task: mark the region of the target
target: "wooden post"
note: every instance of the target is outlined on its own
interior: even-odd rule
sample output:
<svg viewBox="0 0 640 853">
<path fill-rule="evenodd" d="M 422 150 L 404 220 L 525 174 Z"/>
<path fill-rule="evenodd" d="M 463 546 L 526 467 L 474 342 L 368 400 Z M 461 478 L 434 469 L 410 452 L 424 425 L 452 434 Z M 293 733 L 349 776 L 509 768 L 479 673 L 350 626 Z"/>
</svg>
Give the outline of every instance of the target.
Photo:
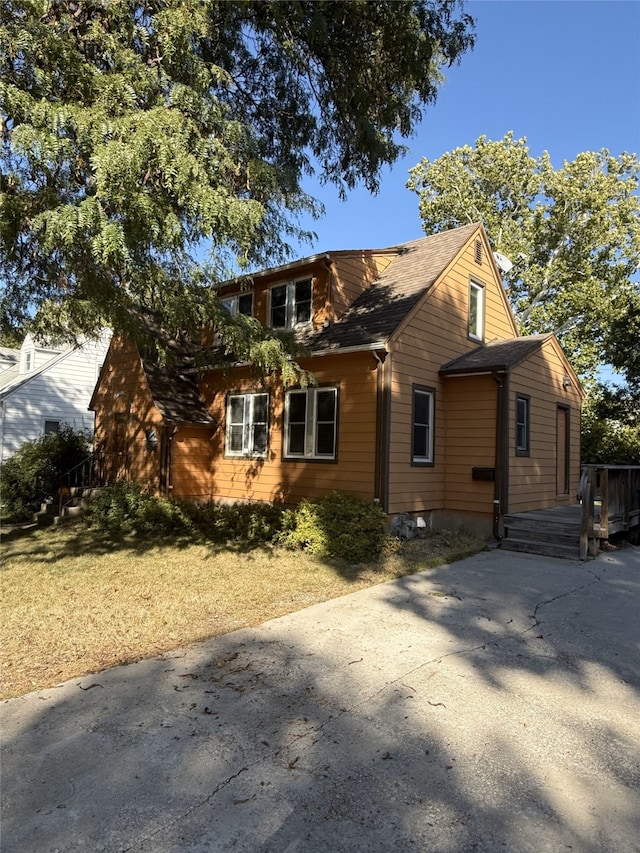
<svg viewBox="0 0 640 853">
<path fill-rule="evenodd" d="M 582 491 L 582 512 L 580 538 L 580 559 L 583 561 L 587 559 L 589 542 L 589 522 L 590 508 L 592 505 L 592 488 L 588 477 L 587 480 L 583 486 Z"/>
<path fill-rule="evenodd" d="M 609 509 L 609 470 L 603 467 L 600 471 L 600 490 L 601 500 L 600 523 L 600 537 L 604 539 L 608 539 Z"/>
</svg>

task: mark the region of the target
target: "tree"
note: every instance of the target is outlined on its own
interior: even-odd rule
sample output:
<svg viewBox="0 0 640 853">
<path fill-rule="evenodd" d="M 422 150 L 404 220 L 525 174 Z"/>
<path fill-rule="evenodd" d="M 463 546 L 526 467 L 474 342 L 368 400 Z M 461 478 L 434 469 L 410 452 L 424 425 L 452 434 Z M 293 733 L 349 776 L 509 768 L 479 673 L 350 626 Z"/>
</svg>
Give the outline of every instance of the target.
<svg viewBox="0 0 640 853">
<path fill-rule="evenodd" d="M 410 135 L 426 105 L 435 102 L 443 64 L 457 62 L 474 43 L 473 22 L 458 0 L 379 2 L 184 0 L 119 0 L 87 2 L 60 0 L 6 0 L 0 11 L 0 110 L 2 118 L 0 249 L 0 275 L 4 281 L 4 326 L 29 323 L 32 329 L 50 334 L 67 331 L 91 332 L 104 323 L 132 333 L 151 330 L 167 346 L 178 346 L 206 320 L 223 326 L 230 322 L 211 285 L 239 271 L 287 259 L 290 238 L 304 236 L 298 225 L 302 212 L 320 213 L 320 208 L 302 189 L 302 179 L 317 161 L 323 181 L 335 183 L 342 195 L 360 181 L 375 192 L 381 167 L 395 161 L 404 150 L 398 138 Z M 271 367 L 286 363 L 286 346 L 244 319 L 237 320 L 226 340 L 234 340 L 235 354 Z M 205 244 L 211 250 L 206 263 L 200 260 Z"/>
<path fill-rule="evenodd" d="M 619 334 L 632 305 L 638 305 L 639 293 L 633 278 L 640 264 L 640 203 L 636 194 L 640 165 L 635 155 L 624 153 L 615 158 L 606 150 L 580 153 L 575 159 L 554 170 L 547 152 L 536 158 L 530 155 L 525 138 L 517 139 L 509 132 L 502 140 L 492 141 L 480 136 L 474 147 L 460 147 L 431 162 L 425 158 L 411 170 L 408 187 L 418 194 L 420 214 L 425 232 L 431 233 L 475 221 L 482 221 L 495 250 L 507 256 L 514 266 L 504 274 L 504 281 L 522 333 L 555 332 L 562 342 L 574 367 L 584 377 L 593 376 L 601 363 L 624 361 Z M 637 336 L 628 343 L 637 346 Z"/>
</svg>

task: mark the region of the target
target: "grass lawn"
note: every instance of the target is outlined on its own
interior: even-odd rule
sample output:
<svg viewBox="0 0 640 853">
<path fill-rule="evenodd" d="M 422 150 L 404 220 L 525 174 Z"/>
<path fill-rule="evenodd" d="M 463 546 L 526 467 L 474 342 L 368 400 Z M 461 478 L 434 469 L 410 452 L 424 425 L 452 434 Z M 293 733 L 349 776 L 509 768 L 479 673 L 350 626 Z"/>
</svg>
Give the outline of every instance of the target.
<svg viewBox="0 0 640 853">
<path fill-rule="evenodd" d="M 267 547 L 242 551 L 174 539 L 145 541 L 134 538 L 114 542 L 79 523 L 59 528 L 30 530 L 2 539 L 2 671 L 0 698 L 13 697 L 120 664 L 129 663 L 218 634 L 261 623 L 277 616 L 407 574 L 457 560 L 483 549 L 483 540 L 457 531 L 437 534 L 404 544 L 398 552 L 377 563 L 353 566 L 319 560 L 302 553 Z"/>
</svg>

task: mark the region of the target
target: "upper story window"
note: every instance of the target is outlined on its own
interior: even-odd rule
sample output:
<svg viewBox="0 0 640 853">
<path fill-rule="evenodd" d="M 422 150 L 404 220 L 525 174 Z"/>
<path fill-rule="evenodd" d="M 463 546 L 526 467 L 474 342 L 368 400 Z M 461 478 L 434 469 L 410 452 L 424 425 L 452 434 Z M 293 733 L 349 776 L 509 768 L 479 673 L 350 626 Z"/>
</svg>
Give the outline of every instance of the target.
<svg viewBox="0 0 640 853">
<path fill-rule="evenodd" d="M 433 464 L 434 412 L 434 391 L 430 389 L 413 386 L 413 423 L 412 446 L 412 464 L 425 465 Z"/>
<path fill-rule="evenodd" d="M 315 459 L 336 459 L 337 419 L 337 388 L 318 387 L 304 390 L 291 390 L 286 393 L 285 402 L 285 440 L 284 453 L 286 457 L 297 457 Z"/>
<path fill-rule="evenodd" d="M 232 315 L 239 314 L 247 316 L 252 316 L 253 312 L 253 292 L 246 292 L 222 298 L 221 303 Z"/>
<path fill-rule="evenodd" d="M 227 399 L 226 432 L 226 452 L 227 456 L 252 457 L 263 457 L 267 454 L 268 436 L 268 421 L 269 395 L 265 393 L 247 393 L 245 394 L 230 394 Z"/>
<path fill-rule="evenodd" d="M 310 323 L 312 315 L 312 282 L 310 278 L 302 280 L 274 286 L 270 292 L 271 301 L 270 306 L 270 327 L 277 329 L 291 329 L 297 326 Z"/>
<path fill-rule="evenodd" d="M 528 456 L 530 452 L 530 396 L 519 393 L 516 397 L 516 455 L 523 456 Z"/>
<path fill-rule="evenodd" d="M 23 363 L 22 372 L 26 373 L 30 372 L 34 367 L 34 350 L 28 350 L 22 353 Z"/>
<path fill-rule="evenodd" d="M 469 304 L 468 327 L 468 334 L 470 338 L 478 341 L 482 341 L 484 337 L 484 304 L 485 290 L 483 286 L 471 280 L 469 290 Z"/>
</svg>

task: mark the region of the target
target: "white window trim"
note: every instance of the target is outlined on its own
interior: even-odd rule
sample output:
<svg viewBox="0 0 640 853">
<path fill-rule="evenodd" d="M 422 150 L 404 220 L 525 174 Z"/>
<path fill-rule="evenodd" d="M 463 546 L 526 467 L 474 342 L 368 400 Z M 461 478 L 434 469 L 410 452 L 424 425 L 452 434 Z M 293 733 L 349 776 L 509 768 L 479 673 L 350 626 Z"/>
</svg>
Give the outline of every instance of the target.
<svg viewBox="0 0 640 853">
<path fill-rule="evenodd" d="M 273 285 L 269 290 L 269 323 L 271 328 L 289 330 L 297 328 L 305 328 L 311 325 L 313 314 L 313 279 L 310 277 L 306 277 L 287 282 L 279 282 Z M 300 284 L 310 282 L 311 289 L 310 320 L 298 323 L 294 323 L 295 310 L 296 306 L 295 295 L 296 284 Z M 284 326 L 273 326 L 273 290 L 281 287 L 286 287 L 286 317 Z"/>
<path fill-rule="evenodd" d="M 482 342 L 484 338 L 485 293 L 485 286 L 473 280 L 471 280 L 469 286 L 469 301 L 468 324 L 468 334 L 471 339 Z M 472 330 L 471 323 L 472 292 L 477 294 L 477 311 L 476 328 Z"/>
<path fill-rule="evenodd" d="M 225 450 L 225 455 L 234 458 L 265 458 L 268 453 L 269 431 L 269 394 L 262 392 L 243 392 L 239 393 L 231 393 L 227 396 L 226 407 Z M 242 450 L 233 450 L 230 446 L 230 436 L 232 423 L 230 419 L 231 401 L 238 398 L 244 398 L 242 427 L 243 433 Z M 264 422 L 266 430 L 266 446 L 264 451 L 255 451 L 253 425 Z M 254 421 L 255 401 L 260 397 L 266 398 L 267 410 L 267 421 Z"/>
<path fill-rule="evenodd" d="M 412 462 L 419 465 L 429 465 L 433 464 L 434 458 L 434 414 L 435 410 L 434 401 L 434 391 L 428 388 L 414 387 L 412 395 L 411 448 L 411 454 Z M 416 455 L 414 452 L 414 432 L 416 423 L 415 404 L 416 396 L 419 394 L 428 397 L 428 416 L 429 420 L 427 426 L 428 430 L 427 455 Z"/>
<path fill-rule="evenodd" d="M 304 389 L 295 389 L 286 392 L 285 399 L 284 438 L 284 457 L 292 459 L 313 459 L 329 461 L 337 459 L 337 430 L 338 408 L 338 388 L 334 386 L 321 386 L 316 388 Z M 334 396 L 333 441 L 333 452 L 329 454 L 317 454 L 318 423 L 317 418 L 317 394 L 323 392 L 333 392 Z M 289 423 L 290 401 L 293 395 L 302 395 L 306 395 L 306 401 L 304 447 L 304 453 L 291 452 L 289 445 Z"/>
</svg>

